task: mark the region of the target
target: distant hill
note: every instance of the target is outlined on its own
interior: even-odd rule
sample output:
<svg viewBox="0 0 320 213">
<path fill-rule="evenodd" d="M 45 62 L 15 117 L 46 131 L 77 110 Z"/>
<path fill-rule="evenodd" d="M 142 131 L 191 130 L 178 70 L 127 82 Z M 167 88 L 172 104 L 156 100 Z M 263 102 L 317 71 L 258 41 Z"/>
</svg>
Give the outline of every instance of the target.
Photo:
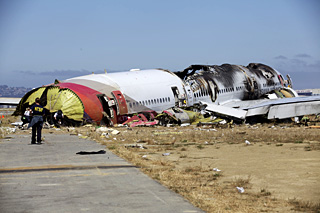
<svg viewBox="0 0 320 213">
<path fill-rule="evenodd" d="M 9 87 L 6 85 L 0 85 L 0 97 L 11 97 L 22 98 L 26 93 L 32 89 L 33 88 L 17 87 Z"/>
</svg>

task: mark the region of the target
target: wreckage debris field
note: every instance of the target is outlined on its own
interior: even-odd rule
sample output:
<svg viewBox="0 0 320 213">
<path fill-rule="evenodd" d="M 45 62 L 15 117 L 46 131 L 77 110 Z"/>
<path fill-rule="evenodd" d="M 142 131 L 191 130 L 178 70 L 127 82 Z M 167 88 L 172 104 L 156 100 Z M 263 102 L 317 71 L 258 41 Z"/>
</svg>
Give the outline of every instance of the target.
<svg viewBox="0 0 320 213">
<path fill-rule="evenodd" d="M 44 129 L 45 132 L 56 134 L 62 132 L 77 135 L 83 140 L 92 139 L 104 145 L 110 150 L 138 167 L 146 174 L 175 192 L 180 194 L 196 206 L 207 212 L 227 211 L 232 212 L 257 212 L 261 211 L 282 212 L 302 211 L 311 212 L 320 211 L 320 129 L 292 124 L 268 124 L 246 125 L 237 125 L 206 126 L 198 127 L 194 125 L 184 127 L 175 126 L 171 127 L 137 127 L 133 128 L 123 127 L 105 128 L 104 131 L 99 131 L 99 127 L 92 125 L 76 128 Z M 29 131 L 18 130 L 15 134 L 30 134 Z M 316 122 L 313 126 L 319 126 Z"/>
</svg>

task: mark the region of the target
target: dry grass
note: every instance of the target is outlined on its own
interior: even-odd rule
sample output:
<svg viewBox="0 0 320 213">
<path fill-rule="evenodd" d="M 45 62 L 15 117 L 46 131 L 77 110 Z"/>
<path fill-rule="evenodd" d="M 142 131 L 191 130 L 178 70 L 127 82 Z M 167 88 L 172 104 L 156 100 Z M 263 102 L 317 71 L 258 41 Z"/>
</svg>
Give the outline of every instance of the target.
<svg viewBox="0 0 320 213">
<path fill-rule="evenodd" d="M 216 172 L 212 171 L 212 166 L 190 164 L 189 166 L 182 166 L 182 161 L 196 159 L 201 157 L 190 156 L 184 153 L 191 149 L 202 151 L 208 146 L 212 146 L 219 150 L 221 144 L 243 144 L 245 140 L 249 140 L 252 144 L 261 143 L 277 146 L 282 146 L 287 143 L 294 143 L 298 141 L 305 144 L 305 137 L 295 130 L 300 127 L 286 125 L 269 128 L 261 125 L 253 126 L 241 125 L 232 129 L 224 128 L 218 128 L 219 131 L 215 131 L 211 128 L 204 127 L 198 128 L 193 127 L 187 128 L 165 128 L 161 127 L 151 128 L 145 128 L 141 127 L 123 131 L 117 138 L 117 141 L 107 141 L 101 142 L 109 147 L 114 146 L 113 152 L 140 167 L 143 172 L 175 192 L 180 194 L 196 206 L 207 212 L 258 212 L 291 211 L 297 208 L 295 204 L 286 200 L 276 199 L 271 192 L 264 188 L 259 191 L 252 190 L 252 185 L 250 176 L 236 178 L 232 181 L 224 181 L 224 176 L 222 172 Z M 306 129 L 309 141 L 315 141 L 319 144 L 319 134 L 317 130 Z M 140 142 L 144 143 L 147 149 L 143 149 L 126 147 L 120 144 L 136 144 Z M 317 205 L 310 206 L 306 205 L 303 210 L 313 211 Z M 241 194 L 237 191 L 236 186 L 245 188 L 245 193 Z M 165 152 L 171 153 L 171 156 L 160 156 Z M 143 154 L 148 157 L 142 158 Z"/>
</svg>

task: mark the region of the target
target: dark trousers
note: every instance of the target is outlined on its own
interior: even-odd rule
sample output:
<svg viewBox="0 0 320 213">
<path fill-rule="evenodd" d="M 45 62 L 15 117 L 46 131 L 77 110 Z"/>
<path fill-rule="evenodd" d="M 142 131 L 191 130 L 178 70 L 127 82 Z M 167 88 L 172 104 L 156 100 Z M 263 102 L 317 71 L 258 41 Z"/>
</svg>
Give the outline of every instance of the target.
<svg viewBox="0 0 320 213">
<path fill-rule="evenodd" d="M 43 122 L 40 121 L 38 122 L 32 126 L 32 136 L 31 143 L 35 143 L 36 142 L 36 138 L 37 138 L 37 142 L 40 143 L 41 143 L 41 134 Z"/>
</svg>

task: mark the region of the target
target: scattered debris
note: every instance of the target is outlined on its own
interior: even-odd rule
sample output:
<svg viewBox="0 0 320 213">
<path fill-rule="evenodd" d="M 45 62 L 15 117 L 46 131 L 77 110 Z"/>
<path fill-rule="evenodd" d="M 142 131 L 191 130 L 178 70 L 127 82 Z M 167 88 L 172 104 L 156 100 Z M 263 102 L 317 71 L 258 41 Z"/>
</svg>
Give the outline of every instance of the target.
<svg viewBox="0 0 320 213">
<path fill-rule="evenodd" d="M 213 168 L 213 171 L 220 172 L 221 170 L 217 168 Z"/>
<path fill-rule="evenodd" d="M 185 123 L 183 124 L 179 125 L 182 127 L 190 126 L 190 123 Z"/>
<path fill-rule="evenodd" d="M 105 150 L 102 150 L 98 151 L 89 151 L 91 152 L 85 151 L 81 151 L 76 153 L 76 154 L 83 155 L 99 154 L 104 154 L 107 152 Z"/>
<path fill-rule="evenodd" d="M 171 154 L 169 153 L 163 153 L 162 156 L 169 156 Z"/>
<path fill-rule="evenodd" d="M 247 140 L 245 140 L 245 144 L 248 145 L 252 144 Z"/>
<path fill-rule="evenodd" d="M 244 193 L 244 191 L 245 191 L 243 187 L 236 187 L 239 193 Z"/>
<path fill-rule="evenodd" d="M 158 124 L 159 121 L 158 120 L 150 120 L 150 121 L 148 120 L 144 114 L 140 114 L 136 115 L 132 116 L 134 117 L 128 118 L 128 120 L 121 124 L 123 125 L 127 125 L 131 127 L 140 126 L 153 126 L 157 124 Z M 152 116 L 151 116 L 151 119 L 154 117 Z"/>
<path fill-rule="evenodd" d="M 1 132 L 5 133 L 3 134 L 8 134 L 15 133 L 17 129 L 15 128 L 6 127 L 2 127 L 0 128 Z"/>
<path fill-rule="evenodd" d="M 126 147 L 124 148 L 136 148 L 143 149 L 147 149 L 147 147 L 146 147 L 141 144 L 128 144 L 124 146 Z"/>
<path fill-rule="evenodd" d="M 21 122 L 15 122 L 10 124 L 14 126 L 19 126 L 19 127 L 23 125 L 23 124 L 22 120 Z"/>
</svg>

